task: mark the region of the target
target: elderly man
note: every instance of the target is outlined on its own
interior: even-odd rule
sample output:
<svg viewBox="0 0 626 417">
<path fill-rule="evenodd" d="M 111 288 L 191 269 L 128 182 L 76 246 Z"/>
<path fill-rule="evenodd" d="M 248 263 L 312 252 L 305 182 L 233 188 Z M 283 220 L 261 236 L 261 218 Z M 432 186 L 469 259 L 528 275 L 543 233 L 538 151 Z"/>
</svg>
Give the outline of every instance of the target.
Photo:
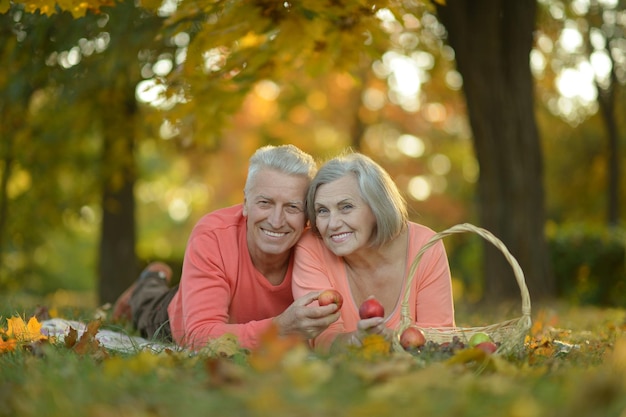
<svg viewBox="0 0 626 417">
<path fill-rule="evenodd" d="M 316 168 L 313 158 L 292 145 L 262 147 L 250 158 L 243 203 L 207 214 L 195 225 L 188 242 L 179 286 L 170 289 L 171 269 L 163 263 L 152 263 L 142 273 L 137 281 L 117 300 L 113 314 L 114 319 L 129 318 L 144 337 L 159 337 L 193 349 L 201 348 L 210 340 L 227 333 L 236 335 L 242 347 L 253 349 L 259 345 L 261 335 L 274 324 L 281 335 L 298 334 L 307 339 L 314 338 L 339 317 L 336 304 L 326 306 L 308 305 L 318 298 L 319 292 L 311 292 L 294 301 L 291 289 L 294 247 L 304 230 L 307 222 L 305 204 L 308 187 Z"/>
</svg>

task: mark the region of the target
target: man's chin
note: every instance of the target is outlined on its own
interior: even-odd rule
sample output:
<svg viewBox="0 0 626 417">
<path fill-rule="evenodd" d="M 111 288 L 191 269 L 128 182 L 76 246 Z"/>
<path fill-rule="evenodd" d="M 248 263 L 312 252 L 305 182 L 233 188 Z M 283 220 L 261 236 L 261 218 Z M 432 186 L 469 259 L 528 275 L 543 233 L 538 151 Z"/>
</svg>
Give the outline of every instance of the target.
<svg viewBox="0 0 626 417">
<path fill-rule="evenodd" d="M 268 255 L 280 255 L 287 252 L 291 249 L 291 242 L 288 243 L 284 242 L 279 243 L 277 242 L 264 242 L 260 246 L 261 251 Z"/>
</svg>

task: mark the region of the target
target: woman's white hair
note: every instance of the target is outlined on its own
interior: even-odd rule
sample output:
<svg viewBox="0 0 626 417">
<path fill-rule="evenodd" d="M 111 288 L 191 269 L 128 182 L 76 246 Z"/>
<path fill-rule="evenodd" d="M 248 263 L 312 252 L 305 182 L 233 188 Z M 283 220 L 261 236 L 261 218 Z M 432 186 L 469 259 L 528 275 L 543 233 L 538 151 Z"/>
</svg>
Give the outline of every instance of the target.
<svg viewBox="0 0 626 417">
<path fill-rule="evenodd" d="M 369 243 L 375 247 L 380 246 L 393 239 L 406 227 L 408 220 L 408 214 L 406 202 L 392 178 L 384 169 L 370 158 L 360 153 L 348 151 L 323 164 L 311 182 L 306 201 L 308 217 L 313 231 L 319 234 L 316 224 L 316 220 L 314 203 L 317 190 L 320 186 L 337 180 L 347 175 L 355 175 L 361 195 L 372 211 L 376 219 L 376 228 Z"/>
</svg>

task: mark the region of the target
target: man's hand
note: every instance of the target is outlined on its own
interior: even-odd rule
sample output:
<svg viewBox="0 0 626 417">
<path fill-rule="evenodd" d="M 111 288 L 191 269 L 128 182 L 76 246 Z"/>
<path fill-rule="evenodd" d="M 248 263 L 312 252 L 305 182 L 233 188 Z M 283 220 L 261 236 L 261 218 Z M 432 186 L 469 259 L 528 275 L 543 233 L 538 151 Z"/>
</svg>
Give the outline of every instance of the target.
<svg viewBox="0 0 626 417">
<path fill-rule="evenodd" d="M 310 304 L 317 299 L 321 291 L 311 292 L 296 300 L 282 313 L 278 316 L 274 318 L 274 324 L 279 328 L 279 333 L 283 335 L 294 334 L 298 334 L 307 339 L 311 339 L 316 337 L 330 325 L 338 319 L 340 315 L 337 305 L 333 303 L 326 306 L 311 306 Z"/>
</svg>

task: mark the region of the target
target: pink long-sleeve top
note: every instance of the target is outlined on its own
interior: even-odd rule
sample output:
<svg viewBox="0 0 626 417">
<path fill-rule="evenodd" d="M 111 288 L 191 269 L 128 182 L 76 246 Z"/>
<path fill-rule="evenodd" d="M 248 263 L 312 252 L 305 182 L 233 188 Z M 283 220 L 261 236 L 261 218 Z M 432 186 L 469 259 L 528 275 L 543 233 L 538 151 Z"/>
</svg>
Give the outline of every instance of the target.
<svg viewBox="0 0 626 417">
<path fill-rule="evenodd" d="M 258 346 L 262 334 L 271 326 L 272 318 L 278 316 L 293 302 L 292 287 L 293 256 L 284 281 L 275 287 L 254 267 L 248 251 L 246 237 L 246 220 L 242 213 L 242 204 L 208 213 L 195 225 L 187 244 L 179 289 L 167 308 L 173 337 L 179 345 L 198 349 L 211 340 L 228 333 L 235 334 L 241 346 L 252 349 Z"/>
<path fill-rule="evenodd" d="M 311 291 L 319 291 L 333 287 L 342 294 L 344 299 L 340 318 L 311 342 L 313 348 L 327 352 L 338 334 L 356 331 L 359 318 L 358 309 L 350 290 L 345 263 L 342 258 L 335 255 L 325 246 L 322 240 L 309 230 L 302 237 L 296 247 L 293 281 L 293 294 L 295 299 Z M 409 308 L 412 321 L 423 327 L 443 327 L 454 326 L 454 310 L 450 271 L 443 242 L 439 241 L 425 252 L 419 264 L 410 289 Z M 409 227 L 409 244 L 405 276 L 419 249 L 435 234 L 432 230 L 422 225 L 410 222 Z M 386 314 L 385 325 L 392 329 L 399 326 L 401 318 L 401 306 L 407 286 L 403 284 L 403 290 L 393 311 Z"/>
</svg>

